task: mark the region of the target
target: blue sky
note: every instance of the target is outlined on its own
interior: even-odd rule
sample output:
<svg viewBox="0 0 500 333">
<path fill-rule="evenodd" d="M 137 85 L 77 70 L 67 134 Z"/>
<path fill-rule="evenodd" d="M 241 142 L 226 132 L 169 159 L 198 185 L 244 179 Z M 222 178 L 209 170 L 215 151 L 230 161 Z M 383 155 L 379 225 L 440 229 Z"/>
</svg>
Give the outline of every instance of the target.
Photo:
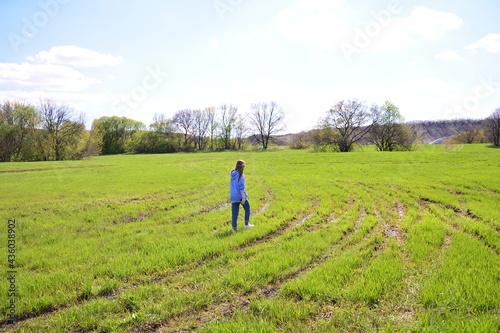
<svg viewBox="0 0 500 333">
<path fill-rule="evenodd" d="M 0 0 L 0 100 L 15 99 L 36 103 L 41 98 L 50 98 L 69 105 L 86 114 L 88 122 L 102 116 L 124 116 L 150 124 L 155 113 L 163 113 L 170 117 L 179 109 L 218 106 L 224 103 L 236 105 L 242 114 L 248 112 L 251 103 L 276 100 L 287 114 L 287 133 L 312 129 L 329 108 L 341 99 L 356 98 L 370 105 L 393 101 L 407 121 L 467 118 L 484 118 L 500 106 L 500 4 L 499 0 L 454 1 L 380 0 L 193 0 L 187 1 L 157 0 L 133 1 L 101 0 Z"/>
</svg>

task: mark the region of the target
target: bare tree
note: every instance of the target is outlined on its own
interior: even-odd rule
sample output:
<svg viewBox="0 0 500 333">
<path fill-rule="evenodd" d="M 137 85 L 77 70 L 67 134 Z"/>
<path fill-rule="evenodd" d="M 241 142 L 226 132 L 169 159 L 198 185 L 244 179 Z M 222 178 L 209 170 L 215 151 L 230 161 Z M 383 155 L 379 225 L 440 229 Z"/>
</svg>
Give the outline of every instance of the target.
<svg viewBox="0 0 500 333">
<path fill-rule="evenodd" d="M 85 129 L 84 125 L 85 121 L 83 115 L 78 116 L 77 120 L 73 120 L 74 110 L 65 104 L 58 104 L 48 98 L 40 101 L 39 109 L 42 119 L 42 128 L 44 131 L 43 140 L 45 142 L 40 142 L 44 153 L 45 159 L 51 159 L 60 160 L 64 159 L 64 154 L 68 152 L 69 146 L 76 144 L 78 139 Z"/>
<path fill-rule="evenodd" d="M 199 110 L 193 110 L 194 123 L 195 143 L 198 147 L 199 151 L 205 149 L 207 140 L 206 135 L 210 124 L 210 120 L 206 112 Z"/>
<path fill-rule="evenodd" d="M 282 109 L 274 100 L 270 102 L 264 102 L 252 104 L 251 109 L 252 110 L 249 117 L 254 130 L 257 132 L 256 137 L 259 143 L 262 144 L 263 150 L 268 148 L 269 141 L 272 135 L 281 132 L 285 127 L 284 121 L 285 115 Z"/>
<path fill-rule="evenodd" d="M 163 136 L 167 138 L 171 136 L 173 136 L 172 135 L 174 131 L 174 125 L 172 120 L 168 119 L 165 115 L 166 114 L 154 114 L 153 121 L 153 123 L 149 126 L 149 130 L 162 135 Z"/>
<path fill-rule="evenodd" d="M 220 126 L 221 134 L 221 138 L 224 149 L 233 149 L 234 147 L 232 140 L 233 133 L 236 121 L 237 110 L 238 110 L 236 106 L 224 104 L 219 107 L 220 112 L 221 128 Z"/>
<path fill-rule="evenodd" d="M 172 120 L 176 127 L 181 131 L 184 136 L 184 145 L 187 149 L 190 136 L 192 135 L 194 128 L 194 112 L 190 109 L 185 109 L 176 112 L 173 117 Z"/>
<path fill-rule="evenodd" d="M 241 149 L 243 148 L 244 137 L 247 131 L 248 131 L 248 127 L 247 127 L 243 117 L 241 115 L 237 115 L 237 117 L 234 130 L 237 143 L 238 147 L 236 148 Z"/>
<path fill-rule="evenodd" d="M 369 132 L 371 127 L 369 123 L 370 115 L 365 104 L 355 99 L 351 100 L 341 101 L 328 111 L 327 116 L 324 120 L 323 128 L 330 128 L 336 132 L 335 137 L 335 143 L 338 147 L 340 152 L 349 152 L 353 150 L 355 144 L 365 137 Z"/>
<path fill-rule="evenodd" d="M 496 146 L 500 146 L 500 108 L 498 108 L 488 117 L 484 120 L 484 129 L 486 134 L 491 142 Z"/>
<path fill-rule="evenodd" d="M 207 119 L 208 125 L 208 131 L 210 143 L 209 144 L 211 150 L 215 150 L 215 137 L 218 126 L 217 120 L 216 117 L 216 108 L 214 107 L 206 107 L 203 111 L 205 114 Z"/>
</svg>

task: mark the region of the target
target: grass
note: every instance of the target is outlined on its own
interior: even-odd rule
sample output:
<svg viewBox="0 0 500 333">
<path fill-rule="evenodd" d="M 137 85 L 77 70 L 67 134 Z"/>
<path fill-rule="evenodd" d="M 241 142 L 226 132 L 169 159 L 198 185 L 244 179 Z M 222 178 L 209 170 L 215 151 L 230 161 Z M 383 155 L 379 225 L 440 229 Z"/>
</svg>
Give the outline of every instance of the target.
<svg viewBox="0 0 500 333">
<path fill-rule="evenodd" d="M 366 146 L 362 151 L 346 154 L 316 153 L 286 150 L 261 152 L 198 153 L 192 154 L 102 156 L 75 162 L 6 163 L 0 165 L 0 218 L 5 221 L 4 235 L 7 240 L 7 220 L 16 219 L 16 324 L 9 324 L 8 283 L 0 284 L 0 330 L 11 332 L 128 332 L 143 331 L 260 332 L 423 332 L 496 332 L 500 327 L 499 197 L 500 185 L 499 152 L 482 145 L 465 145 L 452 150 L 439 146 L 424 146 L 416 152 L 379 153 Z M 228 194 L 229 171 L 240 157 L 247 161 L 246 170 L 254 228 L 231 234 Z M 5 259 L 1 264 L 6 282 L 8 272 L 7 243 L 1 242 L 0 249 Z"/>
</svg>

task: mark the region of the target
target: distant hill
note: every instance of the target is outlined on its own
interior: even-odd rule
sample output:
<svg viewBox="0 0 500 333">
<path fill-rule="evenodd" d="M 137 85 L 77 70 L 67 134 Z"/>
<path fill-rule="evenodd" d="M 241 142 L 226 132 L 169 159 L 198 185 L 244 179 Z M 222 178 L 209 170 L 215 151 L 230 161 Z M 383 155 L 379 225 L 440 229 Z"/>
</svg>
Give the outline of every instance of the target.
<svg viewBox="0 0 500 333">
<path fill-rule="evenodd" d="M 457 134 L 477 127 L 481 127 L 483 120 L 461 119 L 456 120 L 428 121 L 421 121 L 408 123 L 411 125 L 418 131 L 420 131 L 422 139 L 422 143 L 427 144 L 441 144 L 452 136 Z"/>
<path fill-rule="evenodd" d="M 481 127 L 483 120 L 463 119 L 458 119 L 456 120 L 419 121 L 415 121 L 407 123 L 416 131 L 420 133 L 423 144 L 441 144 L 452 136 L 476 127 Z M 289 134 L 274 136 L 276 143 L 283 146 L 288 145 L 290 141 L 299 134 L 293 134 Z M 250 141 L 255 141 L 253 137 Z"/>
</svg>

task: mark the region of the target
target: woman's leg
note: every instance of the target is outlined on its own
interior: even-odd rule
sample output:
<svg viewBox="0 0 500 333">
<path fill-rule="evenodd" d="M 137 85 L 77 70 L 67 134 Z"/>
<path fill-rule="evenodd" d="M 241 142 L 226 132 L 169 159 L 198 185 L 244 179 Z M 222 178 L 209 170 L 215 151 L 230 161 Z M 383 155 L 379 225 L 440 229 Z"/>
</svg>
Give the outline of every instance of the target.
<svg viewBox="0 0 500 333">
<path fill-rule="evenodd" d="M 246 200 L 244 205 L 243 205 L 245 213 L 245 221 L 244 219 L 246 226 L 249 223 L 250 219 L 250 204 L 248 200 Z"/>
<path fill-rule="evenodd" d="M 232 203 L 232 227 L 236 232 L 237 228 L 237 222 L 239 213 L 239 209 L 240 203 Z"/>
</svg>

